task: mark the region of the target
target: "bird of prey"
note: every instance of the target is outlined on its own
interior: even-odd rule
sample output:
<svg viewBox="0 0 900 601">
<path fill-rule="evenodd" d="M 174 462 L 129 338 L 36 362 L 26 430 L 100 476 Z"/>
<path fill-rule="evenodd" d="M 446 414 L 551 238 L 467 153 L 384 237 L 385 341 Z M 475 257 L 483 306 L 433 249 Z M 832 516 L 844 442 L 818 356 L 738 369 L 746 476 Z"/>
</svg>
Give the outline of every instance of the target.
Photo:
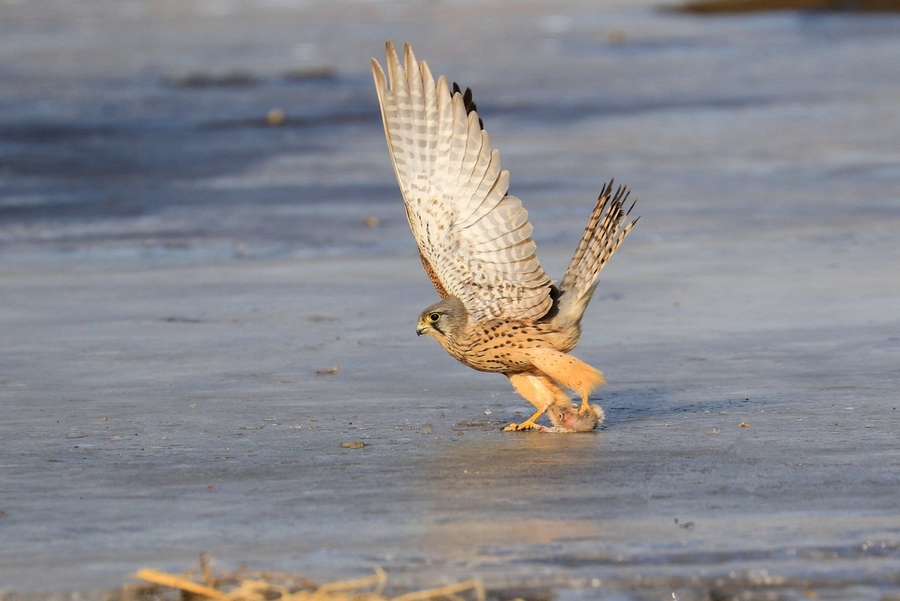
<svg viewBox="0 0 900 601">
<path fill-rule="evenodd" d="M 622 186 L 614 191 L 612 182 L 604 186 L 565 275 L 557 287 L 540 266 L 526 211 L 519 199 L 508 194 L 509 172 L 501 169 L 498 151 L 492 148 L 468 89 L 463 93 L 454 82 L 452 91 L 443 75 L 436 83 L 426 63 L 417 61 L 409 44 L 405 44 L 403 66 L 391 42 L 386 43 L 387 77 L 375 58 L 372 65 L 389 151 L 422 264 L 442 300 L 426 308 L 419 317 L 416 333 L 433 336 L 451 356 L 475 370 L 505 374 L 517 392 L 536 407 L 527 421 L 507 425 L 505 431 L 537 430 L 563 432 L 591 431 L 605 419 L 601 406 L 588 404 L 591 391 L 605 383 L 603 373 L 568 353 L 579 343 L 582 317 L 595 289 L 598 274 L 638 220 L 629 221 L 630 209 L 623 208 L 629 192 Z M 577 408 L 563 388 L 575 391 L 582 400 Z M 547 413 L 554 427 L 542 426 L 535 421 Z"/>
</svg>

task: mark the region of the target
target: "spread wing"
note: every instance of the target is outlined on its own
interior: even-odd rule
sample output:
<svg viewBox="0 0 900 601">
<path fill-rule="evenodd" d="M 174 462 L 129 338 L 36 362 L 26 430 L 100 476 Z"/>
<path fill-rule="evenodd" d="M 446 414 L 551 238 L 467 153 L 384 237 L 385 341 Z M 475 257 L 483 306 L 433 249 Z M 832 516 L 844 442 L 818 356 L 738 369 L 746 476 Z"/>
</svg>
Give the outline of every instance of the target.
<svg viewBox="0 0 900 601">
<path fill-rule="evenodd" d="M 409 45 L 405 45 L 405 66 L 401 66 L 393 45 L 389 41 L 386 45 L 390 89 L 381 66 L 372 58 L 372 64 L 389 150 L 405 204 L 409 224 L 417 242 L 424 267 L 440 295 L 457 297 L 474 319 L 481 321 L 494 318 L 537 319 L 546 314 L 552 305 L 550 279 L 540 266 L 531 237 L 532 228 L 520 200 L 508 194 L 508 171 L 501 171 L 498 151 L 491 149 L 487 133 L 482 130 L 477 113 L 468 109 L 460 92 L 451 93 L 443 76 L 435 83 L 427 64 L 417 62 Z"/>
</svg>

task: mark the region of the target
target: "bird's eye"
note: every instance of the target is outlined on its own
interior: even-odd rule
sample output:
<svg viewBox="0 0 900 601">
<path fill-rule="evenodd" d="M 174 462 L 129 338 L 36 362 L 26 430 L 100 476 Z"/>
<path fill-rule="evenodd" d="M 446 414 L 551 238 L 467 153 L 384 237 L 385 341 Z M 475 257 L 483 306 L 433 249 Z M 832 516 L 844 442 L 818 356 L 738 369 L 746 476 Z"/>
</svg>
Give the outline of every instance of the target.
<svg viewBox="0 0 900 601">
<path fill-rule="evenodd" d="M 434 313 L 430 313 L 428 316 L 429 321 L 432 322 L 437 322 L 440 318 L 440 314 L 435 312 Z"/>
</svg>

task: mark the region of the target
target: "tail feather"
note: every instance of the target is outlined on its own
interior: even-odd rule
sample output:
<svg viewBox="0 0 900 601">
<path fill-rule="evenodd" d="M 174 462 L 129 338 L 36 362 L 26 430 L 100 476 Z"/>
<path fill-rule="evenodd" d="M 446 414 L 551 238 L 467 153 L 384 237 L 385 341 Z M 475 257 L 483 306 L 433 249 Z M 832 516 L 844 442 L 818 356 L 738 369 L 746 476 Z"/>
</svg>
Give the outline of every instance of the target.
<svg viewBox="0 0 900 601">
<path fill-rule="evenodd" d="M 624 206 L 630 191 L 624 186 L 619 186 L 613 195 L 613 181 L 610 181 L 603 189 L 572 259 L 559 286 L 559 300 L 557 320 L 578 325 L 596 287 L 596 280 L 603 267 L 640 218 L 627 222 L 634 203 L 625 211 Z"/>
</svg>

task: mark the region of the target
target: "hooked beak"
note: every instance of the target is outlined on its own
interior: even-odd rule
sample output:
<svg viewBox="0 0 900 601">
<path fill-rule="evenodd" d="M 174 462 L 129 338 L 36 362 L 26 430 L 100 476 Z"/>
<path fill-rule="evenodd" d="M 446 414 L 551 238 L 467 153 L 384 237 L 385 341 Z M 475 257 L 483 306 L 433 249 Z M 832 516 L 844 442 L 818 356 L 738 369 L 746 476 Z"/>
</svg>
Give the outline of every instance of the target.
<svg viewBox="0 0 900 601">
<path fill-rule="evenodd" d="M 416 333 L 418 337 L 422 335 L 431 327 L 427 325 L 423 325 L 419 324 L 416 329 Z"/>
</svg>

